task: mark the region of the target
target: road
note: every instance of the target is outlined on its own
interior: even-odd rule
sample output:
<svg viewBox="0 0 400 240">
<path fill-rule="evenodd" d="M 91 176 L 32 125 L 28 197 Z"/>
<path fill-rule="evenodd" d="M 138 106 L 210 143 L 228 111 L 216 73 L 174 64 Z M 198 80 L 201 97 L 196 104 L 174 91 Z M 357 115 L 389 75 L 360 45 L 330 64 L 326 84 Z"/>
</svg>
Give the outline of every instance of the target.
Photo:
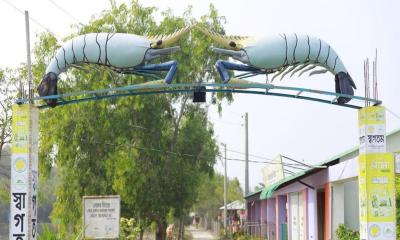
<svg viewBox="0 0 400 240">
<path fill-rule="evenodd" d="M 216 240 L 217 238 L 208 231 L 201 228 L 196 229 L 195 227 L 191 226 L 186 229 L 191 233 L 193 240 Z"/>
</svg>

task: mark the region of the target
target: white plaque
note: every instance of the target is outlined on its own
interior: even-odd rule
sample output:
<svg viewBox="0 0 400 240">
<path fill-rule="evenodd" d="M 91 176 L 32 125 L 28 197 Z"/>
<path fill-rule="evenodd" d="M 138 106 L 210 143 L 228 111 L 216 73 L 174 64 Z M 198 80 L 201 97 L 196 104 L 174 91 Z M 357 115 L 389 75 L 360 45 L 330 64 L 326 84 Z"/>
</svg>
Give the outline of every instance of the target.
<svg viewBox="0 0 400 240">
<path fill-rule="evenodd" d="M 83 220 L 85 229 L 84 234 L 85 239 L 118 239 L 119 237 L 120 204 L 120 196 L 83 196 Z"/>
</svg>

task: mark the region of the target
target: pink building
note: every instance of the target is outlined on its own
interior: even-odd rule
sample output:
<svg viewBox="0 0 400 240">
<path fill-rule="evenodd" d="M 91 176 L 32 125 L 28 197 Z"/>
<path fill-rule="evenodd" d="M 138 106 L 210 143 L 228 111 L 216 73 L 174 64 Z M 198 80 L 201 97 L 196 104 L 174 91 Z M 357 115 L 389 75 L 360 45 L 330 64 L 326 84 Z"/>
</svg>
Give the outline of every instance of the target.
<svg viewBox="0 0 400 240">
<path fill-rule="evenodd" d="M 265 188 L 261 191 L 246 196 L 247 218 L 248 223 L 247 232 L 252 235 L 263 239 L 284 240 L 337 240 L 335 232 L 339 224 L 344 224 L 351 229 L 359 231 L 358 180 L 358 146 L 318 164 L 326 168 L 312 168 L 299 172 Z M 400 153 L 400 129 L 387 135 L 387 152 Z"/>
</svg>

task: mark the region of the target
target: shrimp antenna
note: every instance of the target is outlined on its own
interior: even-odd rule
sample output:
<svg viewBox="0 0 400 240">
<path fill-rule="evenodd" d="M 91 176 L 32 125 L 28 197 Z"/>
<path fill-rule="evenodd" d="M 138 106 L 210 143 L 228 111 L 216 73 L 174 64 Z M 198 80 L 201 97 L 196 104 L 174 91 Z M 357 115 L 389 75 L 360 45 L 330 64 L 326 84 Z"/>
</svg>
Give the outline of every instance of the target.
<svg viewBox="0 0 400 240">
<path fill-rule="evenodd" d="M 216 42 L 224 46 L 225 48 L 233 50 L 239 50 L 248 45 L 255 40 L 253 37 L 245 36 L 238 36 L 232 35 L 230 36 L 217 33 L 203 27 L 196 26 L 196 28 L 206 35 L 213 39 Z"/>
<path fill-rule="evenodd" d="M 152 36 L 146 36 L 147 39 L 151 42 L 150 46 L 152 47 L 150 48 L 163 48 L 168 47 L 177 42 L 183 36 L 188 32 L 191 30 L 192 26 L 186 26 L 176 31 L 175 32 L 165 36 L 160 35 Z"/>
</svg>

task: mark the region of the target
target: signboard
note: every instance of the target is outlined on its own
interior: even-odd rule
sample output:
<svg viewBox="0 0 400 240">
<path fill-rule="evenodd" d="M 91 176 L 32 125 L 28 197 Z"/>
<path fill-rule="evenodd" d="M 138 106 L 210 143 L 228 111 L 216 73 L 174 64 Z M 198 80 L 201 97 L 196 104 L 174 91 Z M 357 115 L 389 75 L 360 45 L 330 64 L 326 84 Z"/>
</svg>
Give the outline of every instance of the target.
<svg viewBox="0 0 400 240">
<path fill-rule="evenodd" d="M 118 239 L 119 237 L 120 204 L 120 196 L 83 196 L 83 220 L 85 228 L 84 235 L 85 239 Z"/>
<path fill-rule="evenodd" d="M 385 108 L 380 106 L 370 106 L 359 110 L 360 155 L 359 156 L 359 202 L 360 224 L 360 238 L 364 240 L 396 240 L 396 229 L 395 182 L 395 164 L 393 154 L 386 152 L 386 145 Z"/>
<path fill-rule="evenodd" d="M 371 107 L 366 107 L 359 110 L 359 130 L 360 146 L 359 150 L 360 154 L 365 153 L 375 153 L 379 152 L 382 153 L 386 152 L 386 131 L 385 108 L 381 106 L 369 106 Z"/>
<path fill-rule="evenodd" d="M 37 200 L 38 172 L 38 109 L 32 105 L 25 104 L 23 105 L 14 105 L 12 108 L 12 125 L 11 172 L 10 193 L 11 197 L 10 206 L 10 214 L 9 239 L 14 240 L 33 240 L 37 239 Z"/>
<path fill-rule="evenodd" d="M 283 168 L 282 159 L 281 155 L 278 155 L 278 156 L 274 158 L 272 163 L 269 164 L 262 169 L 263 181 L 265 185 L 265 186 L 269 186 L 285 178 Z"/>
<path fill-rule="evenodd" d="M 392 153 L 375 153 L 373 154 L 366 154 L 360 155 L 359 164 L 359 184 L 360 194 L 359 198 L 360 214 L 360 233 L 362 239 L 377 239 L 384 240 L 395 239 L 396 204 L 395 191 L 394 161 Z"/>
</svg>

